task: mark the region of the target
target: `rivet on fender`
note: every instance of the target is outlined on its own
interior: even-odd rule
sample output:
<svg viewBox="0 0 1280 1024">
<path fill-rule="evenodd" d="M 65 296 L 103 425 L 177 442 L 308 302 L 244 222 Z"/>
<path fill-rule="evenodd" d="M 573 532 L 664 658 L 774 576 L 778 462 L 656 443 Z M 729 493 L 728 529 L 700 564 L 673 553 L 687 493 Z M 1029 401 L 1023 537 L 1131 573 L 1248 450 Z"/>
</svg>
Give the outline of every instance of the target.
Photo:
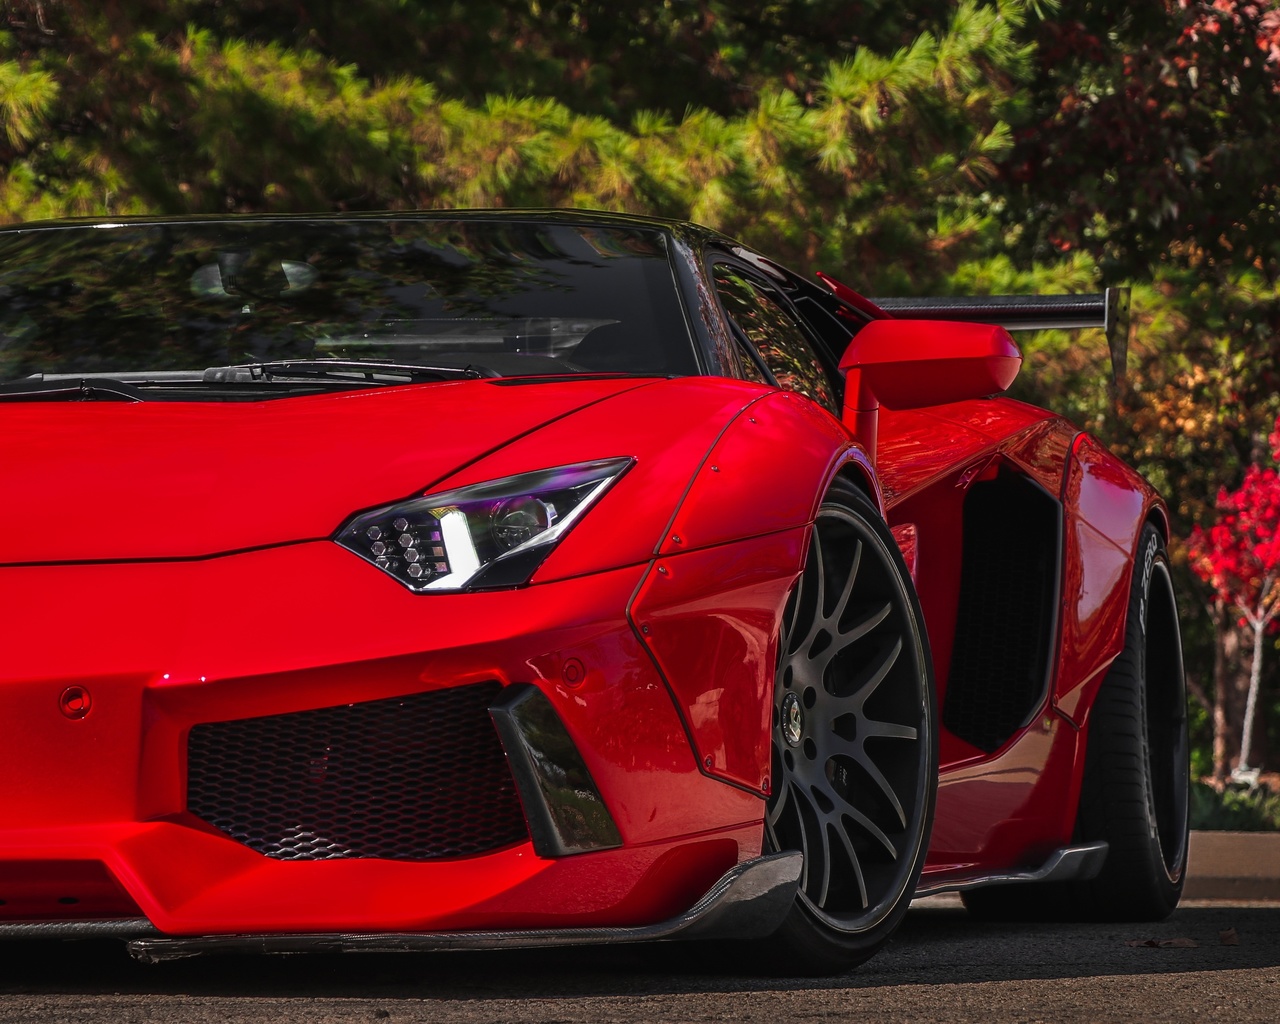
<svg viewBox="0 0 1280 1024">
<path fill-rule="evenodd" d="M 84 718 L 90 712 L 92 705 L 92 699 L 88 690 L 82 686 L 72 685 L 63 690 L 59 697 L 59 709 L 67 718 L 75 720 Z"/>
<path fill-rule="evenodd" d="M 579 659 L 571 657 L 565 661 L 562 667 L 562 678 L 569 686 L 576 686 L 584 682 L 586 675 L 585 667 Z"/>
</svg>

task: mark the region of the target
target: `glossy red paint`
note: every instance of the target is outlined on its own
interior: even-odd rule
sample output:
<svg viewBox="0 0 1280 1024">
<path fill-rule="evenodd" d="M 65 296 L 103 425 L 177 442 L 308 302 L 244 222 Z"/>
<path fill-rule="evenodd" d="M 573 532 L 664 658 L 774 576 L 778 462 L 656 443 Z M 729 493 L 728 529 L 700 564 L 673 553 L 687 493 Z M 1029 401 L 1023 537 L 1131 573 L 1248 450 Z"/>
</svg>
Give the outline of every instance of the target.
<svg viewBox="0 0 1280 1024">
<path fill-rule="evenodd" d="M 58 861 L 89 856 L 93 872 L 124 888 L 148 919 L 169 935 L 303 930 L 308 932 L 460 930 L 510 927 L 513 921 L 528 928 L 627 925 L 665 919 L 685 909 L 733 864 L 759 850 L 759 825 L 667 843 L 586 854 L 554 861 L 537 858 L 526 844 L 486 856 L 421 865 L 397 861 L 318 861 L 287 863 L 266 859 L 235 843 L 171 822 L 88 825 L 38 833 L 6 833 L 5 862 Z M 47 881 L 15 871 L 9 875 L 24 901 L 39 899 Z M 102 884 L 62 890 L 91 896 Z"/>
<path fill-rule="evenodd" d="M 913 522 L 904 522 L 891 528 L 891 533 L 902 555 L 909 574 L 914 582 L 917 574 L 919 530 L 917 525 Z"/>
<path fill-rule="evenodd" d="M 880 415 L 880 436 L 877 472 L 886 505 L 890 508 L 907 497 L 943 480 L 954 481 L 981 462 L 1033 426 L 1052 417 L 1052 413 L 1006 399 L 970 401 L 928 409 L 902 410 L 882 409 Z"/>
<path fill-rule="evenodd" d="M 856 334 L 843 355 L 839 367 L 847 372 L 846 401 L 850 401 L 852 392 L 863 387 L 887 408 L 908 409 L 939 405 L 1002 392 L 1014 381 L 1021 364 L 1021 353 L 1005 329 L 989 325 L 939 321 L 891 319 L 871 321 Z"/>
<path fill-rule="evenodd" d="M 318 541 L 188 563 L 65 566 L 6 570 L 5 582 L 31 612 L 13 619 L 24 636 L 62 628 L 34 610 L 60 604 L 83 638 L 51 664 L 38 643 L 5 665 L 4 699 L 15 712 L 43 724 L 4 755 L 49 765 L 40 785 L 10 796 L 3 843 L 10 859 L 40 856 L 103 865 L 156 924 L 176 933 L 282 929 L 491 927 L 520 914 L 544 924 L 635 923 L 677 912 L 729 864 L 758 851 L 768 753 L 767 681 L 778 614 L 801 563 L 812 502 L 841 460 L 866 464 L 836 424 L 795 398 L 725 381 L 663 381 L 596 401 L 440 481 L 448 488 L 546 465 L 548 450 L 562 463 L 625 454 L 637 465 L 596 509 L 638 527 L 620 536 L 603 515 L 583 521 L 524 592 L 425 597 L 410 594 L 334 544 Z M 182 737 L 192 724 L 399 694 L 482 679 L 535 682 L 553 699 L 614 813 L 627 846 L 549 866 L 525 846 L 464 864 L 285 864 L 262 859 L 183 814 Z M 1040 411 L 999 399 L 884 416 L 882 473 L 891 521 L 916 527 L 916 576 L 941 680 L 946 678 L 959 569 L 959 511 L 965 487 L 1005 458 L 1048 487 L 1063 468 L 1070 430 Z M 1034 861 L 1068 840 L 1078 791 L 1083 734 L 1048 712 L 990 757 L 945 734 L 937 823 L 926 878 L 955 880 Z M 1067 608 L 1079 608 L 1056 681 L 1058 695 L 1080 696 L 1107 661 L 1106 644 L 1090 646 L 1090 594 L 1102 594 L 1104 619 L 1123 589 L 1121 535 L 1105 538 L 1074 513 L 1068 516 Z M 1103 453 L 1083 444 L 1065 492 L 1069 507 L 1093 507 L 1119 497 L 1142 509 L 1151 497 Z M 785 514 L 757 515 L 751 499 L 762 475 L 799 499 Z M 58 694 L 88 681 L 95 696 L 94 714 L 76 722 L 58 714 Z M 86 775 L 95 780 L 76 825 L 56 799 Z M 623 428 L 665 391 L 662 414 L 642 436 Z M 682 494 L 692 518 L 665 521 L 663 513 Z M 56 850 L 32 843 L 56 822 L 62 831 Z M 813 442 L 797 450 L 784 442 L 799 422 Z M 441 886 L 469 891 L 467 900 L 426 899 Z M 378 624 L 376 629 L 327 630 L 330 621 Z M 674 451 L 673 439 L 699 430 L 705 439 Z M 312 907 L 315 885 L 332 894 L 330 906 Z M 102 610 L 106 592 L 129 614 Z M 245 577 L 265 582 L 247 593 L 238 585 Z M 582 885 L 612 897 L 583 899 Z M 595 573 L 605 563 L 634 567 Z M 246 921 L 245 901 L 261 910 Z"/>
<path fill-rule="evenodd" d="M 1122 650 L 1133 558 L 1141 528 L 1147 518 L 1161 516 L 1159 500 L 1148 484 L 1091 438 L 1082 434 L 1076 439 L 1063 492 L 1066 515 L 1061 662 L 1055 688 L 1055 704 L 1070 720 L 1083 727 L 1093 698 L 1112 660 Z"/>
<path fill-rule="evenodd" d="M 882 319 L 890 319 L 892 315 L 858 292 L 822 271 L 817 271 L 815 276 L 825 285 L 843 302 L 867 316 Z"/>
<path fill-rule="evenodd" d="M 800 528 L 688 553 L 661 556 L 646 576 L 631 607 L 631 616 L 683 713 L 700 763 L 707 772 L 762 795 L 769 793 L 770 740 L 774 670 L 776 665 L 778 623 L 793 584 L 803 565 L 808 530 Z"/>
<path fill-rule="evenodd" d="M 496 927 L 517 920 L 538 924 L 638 923 L 679 911 L 732 863 L 759 852 L 762 800 L 701 773 L 668 692 L 624 615 L 643 570 L 637 567 L 508 592 L 416 596 L 334 543 L 323 540 L 198 561 L 7 568 L 0 577 L 7 624 L 27 640 L 0 664 L 0 701 L 28 726 L 0 750 L 0 772 L 25 782 L 0 790 L 0 862 L 42 860 L 99 862 L 161 929 L 177 933 L 276 930 Z M 596 780 L 627 844 L 621 849 L 548 862 L 525 844 L 475 859 L 422 863 L 362 861 L 290 863 L 266 859 L 186 815 L 183 746 L 191 725 L 411 693 L 484 679 L 533 682 L 550 697 Z M 59 712 L 58 696 L 70 682 L 88 683 L 96 697 L 91 715 L 72 721 Z M 586 667 L 586 680 L 570 689 L 560 676 L 568 658 Z M 76 623 L 77 643 L 62 643 L 68 623 Z"/>
<path fill-rule="evenodd" d="M 1079 433 L 1057 417 L 1003 398 L 909 412 L 883 411 L 881 479 L 887 493 L 889 522 L 917 525 L 917 586 L 929 631 L 941 702 L 945 699 L 959 594 L 962 509 L 966 488 L 1004 463 L 1023 473 L 1055 497 L 1064 493 L 1073 442 Z M 1055 848 L 1069 842 L 1078 801 L 1085 737 L 1045 700 L 1029 725 L 993 754 L 986 754 L 943 728 L 940 732 L 940 782 L 933 840 L 925 873 L 925 884 L 956 881 L 1013 868 L 1037 865 Z M 1088 639 L 1078 618 L 1080 584 L 1074 583 L 1070 565 L 1078 566 L 1077 575 L 1105 576 L 1112 544 L 1099 550 L 1081 549 L 1070 539 L 1081 518 L 1071 510 L 1072 494 L 1064 518 L 1063 630 L 1067 632 L 1054 678 L 1054 690 L 1074 692 L 1089 672 L 1081 667 L 1072 647 Z M 1112 606 L 1126 593 L 1127 582 L 1116 577 L 1107 591 Z"/>
<path fill-rule="evenodd" d="M 839 364 L 845 375 L 843 420 L 873 459 L 877 456 L 880 406 L 896 409 L 913 409 L 971 399 L 1002 392 L 1016 378 L 1022 356 L 1005 330 L 987 325 L 905 320 L 872 320 L 853 337 Z"/>
<path fill-rule="evenodd" d="M 1054 485 L 1064 501 L 1059 637 L 1051 703 L 1044 703 L 1032 723 L 994 755 L 960 756 L 964 749 L 952 748 L 952 761 L 944 755 L 927 879 L 959 878 L 1011 868 L 1035 867 L 1056 847 L 1070 843 L 1080 794 L 1089 708 L 1109 665 L 1121 648 L 1135 544 L 1143 521 L 1162 512 L 1152 487 L 1093 440 L 1055 419 L 1021 436 L 1001 452 L 1051 493 Z"/>
<path fill-rule="evenodd" d="M 583 407 L 644 386 L 634 379 L 586 380 L 538 383 L 516 388 L 498 381 L 461 381 L 247 403 L 107 402 L 9 404 L 4 410 L 5 445 L 0 446 L 0 480 L 21 481 L 22 500 L 0 502 L 0 563 L 196 557 L 329 535 L 358 509 L 417 494 L 495 447 Z M 544 468 L 544 459 L 521 468 Z"/>
<path fill-rule="evenodd" d="M 1078 801 L 1084 749 L 1083 736 L 1056 714 L 1043 714 L 995 754 L 948 767 L 941 772 L 933 835 L 922 883 L 928 885 L 998 873 L 1011 868 L 1039 866 L 1056 848 L 1069 844 Z"/>
<path fill-rule="evenodd" d="M 721 378 L 682 378 L 658 381 L 585 408 L 475 461 L 440 484 L 437 490 L 450 489 L 544 467 L 611 457 L 633 457 L 636 463 L 569 534 L 534 575 L 535 582 L 548 582 L 610 567 L 644 563 L 661 549 L 674 513 L 722 432 L 746 408 L 774 391 L 759 386 Z M 763 512 L 756 507 L 737 511 L 732 519 L 742 538 L 767 529 L 756 524 Z"/>
<path fill-rule="evenodd" d="M 866 479 L 873 478 L 862 452 L 856 449 L 841 426 L 822 410 L 793 394 L 775 392 L 752 404 L 727 425 L 699 467 L 660 545 L 659 554 L 668 555 L 812 523 L 833 476 L 841 467 Z"/>
<path fill-rule="evenodd" d="M 940 785 L 934 834 L 925 875 L 926 885 L 1038 864 L 1053 848 L 1069 843 L 1081 786 L 1088 707 L 1122 641 L 1131 562 L 1141 524 L 1148 517 L 1163 521 L 1163 510 L 1151 487 L 1093 440 L 1045 411 L 1000 398 L 908 412 L 882 411 L 879 469 L 891 523 L 913 522 L 918 529 L 916 583 L 928 625 L 942 701 L 950 659 L 959 589 L 961 508 L 965 488 L 1001 459 L 1063 501 L 1061 616 L 1051 699 L 1043 704 L 1029 726 L 990 756 L 942 729 Z"/>
<path fill-rule="evenodd" d="M 143 912 L 101 862 L 92 860 L 0 860 L 0 893 L 5 894 L 0 906 L 0 923 L 34 920 L 95 920 L 139 917 Z"/>
<path fill-rule="evenodd" d="M 1038 450 L 1039 438 L 1056 435 L 1060 421 L 1047 412 L 1006 399 L 970 401 L 926 410 L 883 410 L 878 473 L 885 496 L 887 517 L 892 527 L 908 523 L 916 525 L 916 566 L 914 576 L 929 633 L 940 702 L 944 700 L 954 637 L 961 565 L 963 502 L 967 487 L 1003 459 L 1019 463 Z M 978 750 L 944 730 L 941 734 L 940 757 L 943 769 L 982 756 Z"/>
</svg>

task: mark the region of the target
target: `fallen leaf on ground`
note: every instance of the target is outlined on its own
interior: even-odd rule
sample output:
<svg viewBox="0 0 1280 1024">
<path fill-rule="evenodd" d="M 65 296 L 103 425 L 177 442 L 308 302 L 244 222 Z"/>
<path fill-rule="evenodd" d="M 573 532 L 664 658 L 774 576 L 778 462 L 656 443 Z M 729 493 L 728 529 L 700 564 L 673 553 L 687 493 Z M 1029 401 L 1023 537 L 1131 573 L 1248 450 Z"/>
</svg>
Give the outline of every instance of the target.
<svg viewBox="0 0 1280 1024">
<path fill-rule="evenodd" d="M 1153 938 L 1144 940 L 1140 939 L 1126 941 L 1126 945 L 1132 947 L 1173 948 L 1197 948 L 1199 944 L 1193 939 L 1181 937 L 1166 939 L 1157 939 Z"/>
<path fill-rule="evenodd" d="M 1239 940 L 1236 928 L 1232 927 L 1219 932 L 1220 944 L 1226 946 L 1234 946 L 1239 945 Z"/>
</svg>

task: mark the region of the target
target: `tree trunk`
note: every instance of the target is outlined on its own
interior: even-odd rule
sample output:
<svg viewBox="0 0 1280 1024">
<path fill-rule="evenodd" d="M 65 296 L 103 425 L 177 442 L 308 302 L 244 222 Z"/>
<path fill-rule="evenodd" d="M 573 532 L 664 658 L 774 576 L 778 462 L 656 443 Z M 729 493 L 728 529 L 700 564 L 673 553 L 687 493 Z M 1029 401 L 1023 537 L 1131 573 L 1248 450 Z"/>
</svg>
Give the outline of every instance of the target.
<svg viewBox="0 0 1280 1024">
<path fill-rule="evenodd" d="M 1253 625 L 1253 644 L 1249 684 L 1241 733 L 1241 741 L 1240 756 L 1237 770 L 1243 772 L 1250 770 L 1250 761 L 1252 750 L 1252 739 L 1258 694 L 1261 678 L 1262 652 L 1264 634 L 1266 629 L 1266 621 L 1260 621 Z"/>
<path fill-rule="evenodd" d="M 1230 775 L 1237 755 L 1241 748 L 1240 724 L 1242 720 L 1249 678 L 1242 664 L 1242 635 L 1233 610 L 1219 604 L 1214 613 L 1215 637 L 1213 680 L 1213 779 L 1219 784 L 1224 783 Z"/>
</svg>

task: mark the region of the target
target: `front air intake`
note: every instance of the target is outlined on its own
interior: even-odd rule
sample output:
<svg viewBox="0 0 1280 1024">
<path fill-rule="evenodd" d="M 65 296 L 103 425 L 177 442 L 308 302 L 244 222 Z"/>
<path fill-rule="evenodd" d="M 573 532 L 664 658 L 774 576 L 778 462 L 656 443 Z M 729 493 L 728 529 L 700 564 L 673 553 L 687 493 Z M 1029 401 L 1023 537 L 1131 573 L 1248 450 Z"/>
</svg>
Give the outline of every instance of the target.
<svg viewBox="0 0 1280 1024">
<path fill-rule="evenodd" d="M 504 752 L 488 710 L 502 692 L 502 684 L 491 682 L 340 706 L 195 726 L 189 735 L 187 805 L 190 812 L 257 852 L 280 860 L 379 858 L 420 861 L 476 855 L 528 840 L 528 829 Z"/>
</svg>

